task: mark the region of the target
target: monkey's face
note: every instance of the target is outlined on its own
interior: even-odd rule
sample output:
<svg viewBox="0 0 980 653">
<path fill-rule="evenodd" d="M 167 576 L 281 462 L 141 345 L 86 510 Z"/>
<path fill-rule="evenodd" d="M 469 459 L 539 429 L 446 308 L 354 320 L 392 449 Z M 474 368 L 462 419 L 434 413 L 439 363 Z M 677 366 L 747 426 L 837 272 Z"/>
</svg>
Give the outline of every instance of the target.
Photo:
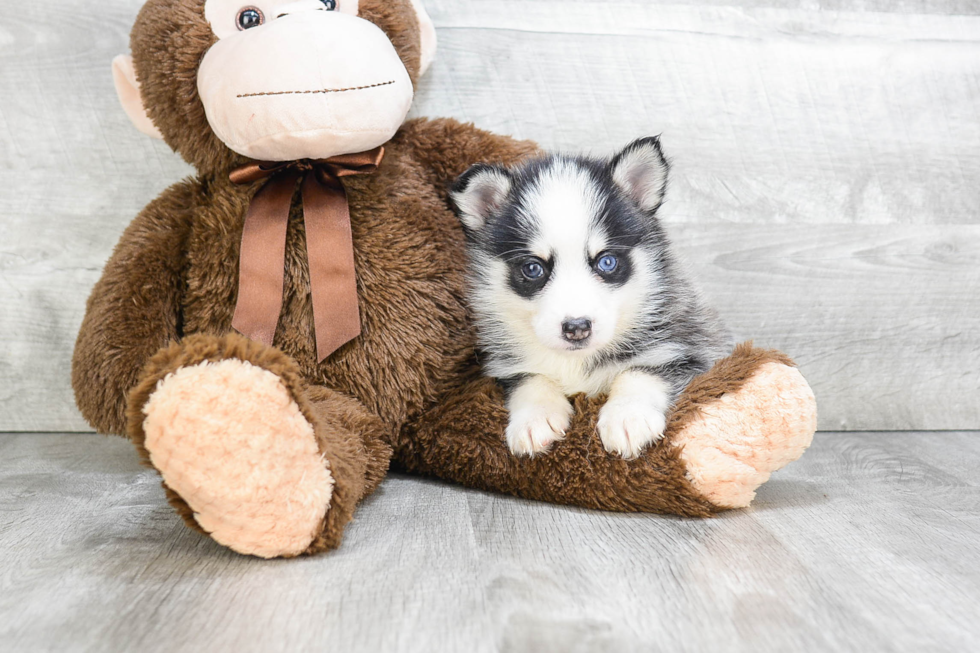
<svg viewBox="0 0 980 653">
<path fill-rule="evenodd" d="M 414 82 L 432 57 L 435 33 L 418 0 L 147 0 L 132 33 L 133 58 L 122 56 L 113 64 L 117 88 L 127 112 L 142 130 L 161 137 L 202 171 L 228 166 L 241 158 L 282 161 L 304 158 L 321 158 L 367 150 L 389 141 L 406 118 L 414 96 Z"/>
<path fill-rule="evenodd" d="M 206 0 L 204 13 L 218 41 L 207 51 L 199 68 L 197 86 L 208 120 L 217 137 L 235 152 L 259 160 L 289 160 L 301 158 L 320 158 L 370 149 L 388 141 L 404 121 L 413 100 L 413 85 L 406 68 L 387 35 L 373 23 L 357 16 L 357 0 Z"/>
</svg>

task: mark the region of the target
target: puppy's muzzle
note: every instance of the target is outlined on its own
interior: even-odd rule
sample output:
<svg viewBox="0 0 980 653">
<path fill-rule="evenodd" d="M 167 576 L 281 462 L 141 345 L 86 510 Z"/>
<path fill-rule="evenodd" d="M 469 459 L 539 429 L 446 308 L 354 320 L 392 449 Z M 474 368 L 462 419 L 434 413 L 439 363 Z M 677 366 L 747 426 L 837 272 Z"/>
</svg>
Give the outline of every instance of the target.
<svg viewBox="0 0 980 653">
<path fill-rule="evenodd" d="M 592 330 L 592 323 L 590 319 L 586 318 L 578 318 L 563 321 L 562 326 L 562 336 L 566 341 L 579 344 L 584 342 L 591 336 Z"/>
</svg>

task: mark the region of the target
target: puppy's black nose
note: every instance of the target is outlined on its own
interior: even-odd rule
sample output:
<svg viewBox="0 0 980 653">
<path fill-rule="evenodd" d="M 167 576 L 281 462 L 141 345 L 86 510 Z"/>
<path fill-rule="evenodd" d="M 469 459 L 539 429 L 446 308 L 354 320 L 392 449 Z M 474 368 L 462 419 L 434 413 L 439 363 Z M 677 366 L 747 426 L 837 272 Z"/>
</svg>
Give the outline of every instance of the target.
<svg viewBox="0 0 980 653">
<path fill-rule="evenodd" d="M 562 334 L 564 339 L 570 342 L 580 342 L 589 338 L 592 330 L 592 324 L 590 319 L 586 318 L 578 318 L 566 320 L 562 323 Z"/>
</svg>

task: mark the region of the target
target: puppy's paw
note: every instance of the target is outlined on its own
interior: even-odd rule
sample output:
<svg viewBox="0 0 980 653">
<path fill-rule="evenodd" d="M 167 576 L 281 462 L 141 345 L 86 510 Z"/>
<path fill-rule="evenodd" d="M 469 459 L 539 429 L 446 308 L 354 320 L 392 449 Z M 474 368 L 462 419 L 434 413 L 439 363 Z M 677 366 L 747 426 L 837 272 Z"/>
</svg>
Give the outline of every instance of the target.
<svg viewBox="0 0 980 653">
<path fill-rule="evenodd" d="M 508 403 L 510 418 L 506 433 L 506 440 L 511 452 L 517 455 L 532 455 L 544 452 L 557 440 L 561 440 L 570 424 L 573 411 L 573 407 L 564 395 L 549 381 L 541 377 L 531 377 L 515 390 Z"/>
<path fill-rule="evenodd" d="M 561 413 L 548 413 L 539 411 L 528 411 L 523 414 L 511 416 L 506 433 L 507 442 L 511 452 L 517 455 L 533 455 L 545 452 L 554 442 L 563 438 L 570 422 L 570 417 Z"/>
<path fill-rule="evenodd" d="M 660 440 L 663 436 L 666 425 L 665 415 L 670 403 L 668 384 L 659 376 L 639 370 L 625 370 L 613 382 L 608 401 L 600 411 L 597 428 L 606 451 L 628 458 L 636 458 L 645 447 Z"/>
<path fill-rule="evenodd" d="M 637 457 L 645 447 L 660 440 L 663 436 L 666 420 L 664 413 L 654 405 L 632 398 L 611 398 L 600 411 L 597 427 L 600 438 L 606 450 L 628 459 Z"/>
</svg>

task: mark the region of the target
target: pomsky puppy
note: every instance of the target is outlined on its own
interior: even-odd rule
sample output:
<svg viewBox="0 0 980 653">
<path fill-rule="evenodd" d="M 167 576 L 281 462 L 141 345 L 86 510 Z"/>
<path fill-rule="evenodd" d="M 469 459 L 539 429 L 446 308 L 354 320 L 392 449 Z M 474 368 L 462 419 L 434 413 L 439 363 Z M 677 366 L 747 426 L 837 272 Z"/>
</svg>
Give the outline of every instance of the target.
<svg viewBox="0 0 980 653">
<path fill-rule="evenodd" d="M 544 451 L 567 430 L 574 410 L 567 397 L 578 393 L 610 395 L 600 412 L 597 429 L 605 449 L 631 459 L 662 436 L 669 407 L 689 382 L 731 351 L 731 339 L 713 311 L 709 310 L 679 271 L 656 213 L 664 198 L 669 168 L 657 137 L 635 141 L 609 160 L 552 155 L 510 169 L 478 163 L 457 179 L 450 194 L 468 240 L 470 296 L 485 373 L 499 380 L 507 392 L 510 417 L 505 437 L 512 453 L 531 455 Z"/>
</svg>

